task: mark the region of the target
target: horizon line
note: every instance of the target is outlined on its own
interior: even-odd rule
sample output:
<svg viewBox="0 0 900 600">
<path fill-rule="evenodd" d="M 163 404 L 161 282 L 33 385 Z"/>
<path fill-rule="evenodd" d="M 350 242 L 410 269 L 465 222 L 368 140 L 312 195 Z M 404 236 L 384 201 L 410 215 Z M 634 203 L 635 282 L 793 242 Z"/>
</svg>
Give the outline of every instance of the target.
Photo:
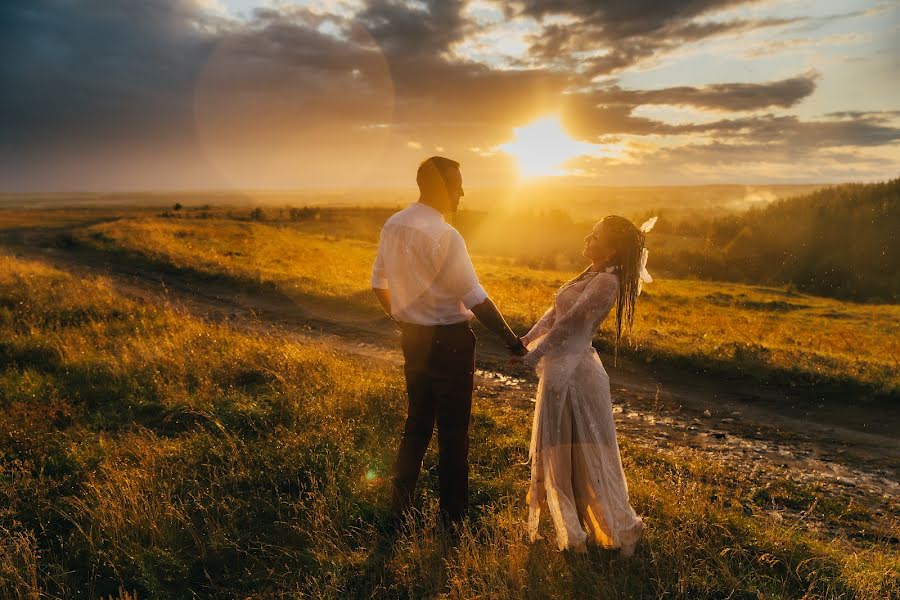
<svg viewBox="0 0 900 600">
<path fill-rule="evenodd" d="M 371 191 L 395 191 L 416 190 L 415 182 L 409 185 L 390 185 L 338 187 L 334 186 L 310 186 L 287 188 L 209 188 L 203 187 L 146 189 L 72 190 L 0 190 L 0 198 L 14 196 L 93 196 L 116 195 L 165 195 L 183 193 L 214 195 L 316 193 L 341 193 Z M 836 186 L 850 184 L 871 184 L 891 181 L 892 178 L 871 179 L 825 180 L 809 182 L 732 182 L 664 184 L 644 185 L 584 183 L 557 181 L 546 181 L 527 183 L 470 185 L 465 187 L 471 190 L 509 189 L 547 186 L 552 187 L 564 186 L 573 188 L 596 189 L 655 189 L 678 188 L 741 187 L 783 187 Z"/>
</svg>

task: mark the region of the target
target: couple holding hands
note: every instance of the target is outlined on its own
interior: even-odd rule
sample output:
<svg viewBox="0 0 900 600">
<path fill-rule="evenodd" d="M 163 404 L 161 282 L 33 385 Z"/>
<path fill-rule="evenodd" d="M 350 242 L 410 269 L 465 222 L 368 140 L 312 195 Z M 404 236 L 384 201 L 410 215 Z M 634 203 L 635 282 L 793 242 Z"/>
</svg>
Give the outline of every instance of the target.
<svg viewBox="0 0 900 600">
<path fill-rule="evenodd" d="M 392 512 L 398 520 L 410 506 L 421 465 L 436 422 L 438 427 L 440 508 L 443 520 L 453 526 L 464 518 L 468 503 L 468 432 L 474 384 L 475 337 L 468 322 L 475 317 L 504 340 L 514 360 L 536 370 L 539 378 L 530 448 L 531 481 L 527 497 L 529 538 L 536 540 L 541 511 L 548 512 L 554 525 L 559 549 L 584 552 L 588 544 L 620 549 L 621 556 L 632 555 L 644 525 L 631 506 L 616 437 L 608 376 L 591 342 L 599 326 L 615 306 L 615 339 L 617 348 L 623 327 L 630 328 L 642 282 L 652 281 L 646 270 L 645 233 L 654 225 L 655 217 L 639 228 L 623 217 L 609 216 L 597 223 L 584 241 L 583 255 L 592 264 L 558 289 L 553 303 L 526 335 L 517 338 L 479 282 L 461 236 L 443 217 L 455 213 L 464 191 L 458 162 L 433 156 L 420 164 L 417 174 L 420 199 L 388 219 L 382 229 L 371 280 L 373 291 L 385 311 L 400 327 L 408 403 L 408 412 L 392 476 Z"/>
</svg>

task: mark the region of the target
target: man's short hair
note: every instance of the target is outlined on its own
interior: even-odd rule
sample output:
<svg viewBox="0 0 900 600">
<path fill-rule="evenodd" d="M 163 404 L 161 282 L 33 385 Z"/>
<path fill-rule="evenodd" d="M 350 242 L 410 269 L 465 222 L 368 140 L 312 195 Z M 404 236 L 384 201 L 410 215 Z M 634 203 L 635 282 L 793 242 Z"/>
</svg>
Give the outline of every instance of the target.
<svg viewBox="0 0 900 600">
<path fill-rule="evenodd" d="M 457 161 L 439 156 L 433 156 L 420 163 L 417 172 L 416 180 L 420 191 L 424 193 L 434 191 L 438 184 L 443 185 L 445 189 L 450 186 L 447 185 L 446 175 L 450 169 L 458 169 L 460 165 Z"/>
</svg>

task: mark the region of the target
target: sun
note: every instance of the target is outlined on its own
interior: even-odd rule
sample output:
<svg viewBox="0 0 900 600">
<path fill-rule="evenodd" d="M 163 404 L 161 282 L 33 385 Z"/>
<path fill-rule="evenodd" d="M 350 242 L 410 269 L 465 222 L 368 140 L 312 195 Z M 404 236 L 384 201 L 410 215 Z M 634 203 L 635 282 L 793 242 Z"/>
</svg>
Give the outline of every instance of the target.
<svg viewBox="0 0 900 600">
<path fill-rule="evenodd" d="M 558 116 L 549 116 L 514 129 L 514 139 L 508 143 L 500 145 L 499 149 L 516 158 L 521 176 L 530 177 L 562 175 L 568 174 L 563 167 L 566 162 L 577 156 L 597 154 L 598 145 L 573 140 L 563 129 Z"/>
</svg>

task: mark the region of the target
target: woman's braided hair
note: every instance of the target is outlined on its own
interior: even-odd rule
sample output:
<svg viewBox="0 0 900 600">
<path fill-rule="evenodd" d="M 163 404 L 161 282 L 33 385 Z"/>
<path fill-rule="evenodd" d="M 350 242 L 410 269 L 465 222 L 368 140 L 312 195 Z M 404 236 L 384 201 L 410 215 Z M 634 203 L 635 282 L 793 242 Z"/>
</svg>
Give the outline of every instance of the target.
<svg viewBox="0 0 900 600">
<path fill-rule="evenodd" d="M 645 243 L 645 234 L 630 221 L 624 217 L 612 215 L 602 219 L 601 225 L 608 238 L 611 247 L 615 249 L 612 265 L 615 273 L 619 276 L 619 287 L 616 308 L 615 341 L 614 356 L 616 360 L 624 322 L 629 334 L 632 328 L 640 278 L 641 258 Z"/>
</svg>

